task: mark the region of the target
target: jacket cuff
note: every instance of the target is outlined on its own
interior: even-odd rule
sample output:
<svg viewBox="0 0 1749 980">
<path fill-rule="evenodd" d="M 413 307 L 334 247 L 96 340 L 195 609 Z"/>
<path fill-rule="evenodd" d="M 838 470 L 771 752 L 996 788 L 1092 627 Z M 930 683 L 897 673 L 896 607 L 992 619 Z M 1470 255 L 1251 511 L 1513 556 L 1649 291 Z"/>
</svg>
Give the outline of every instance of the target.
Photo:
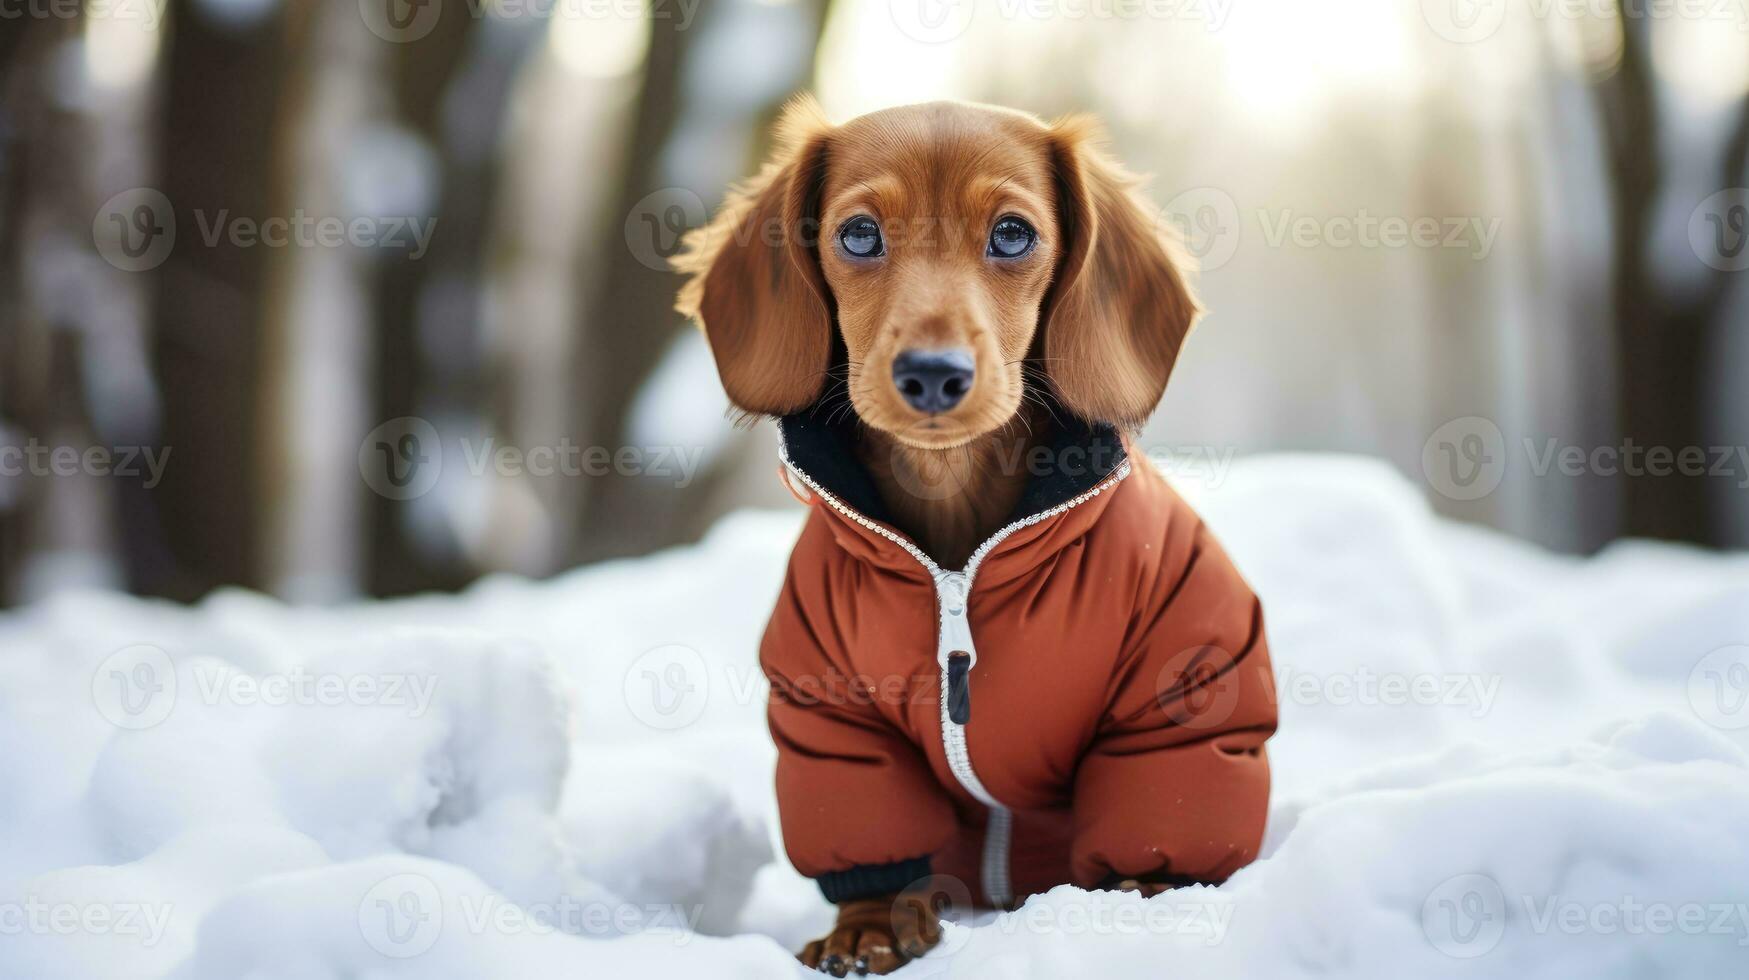
<svg viewBox="0 0 1749 980">
<path fill-rule="evenodd" d="M 930 875 L 930 856 L 926 856 L 878 865 L 858 865 L 842 871 L 827 872 L 816 877 L 816 881 L 826 899 L 834 904 L 868 897 L 894 894 L 915 882 Z"/>
</svg>

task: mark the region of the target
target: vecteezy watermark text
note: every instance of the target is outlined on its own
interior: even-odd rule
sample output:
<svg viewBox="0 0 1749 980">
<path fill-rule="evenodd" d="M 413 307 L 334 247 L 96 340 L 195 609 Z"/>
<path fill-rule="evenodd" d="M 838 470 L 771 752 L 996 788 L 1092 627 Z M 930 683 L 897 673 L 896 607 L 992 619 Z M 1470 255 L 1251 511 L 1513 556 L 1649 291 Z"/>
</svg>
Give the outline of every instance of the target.
<svg viewBox="0 0 1749 980">
<path fill-rule="evenodd" d="M 416 42 L 431 33 L 446 10 L 458 10 L 475 20 L 491 17 L 509 21 L 632 21 L 637 20 L 672 21 L 676 30 L 685 31 L 691 27 L 703 0 L 467 0 L 463 5 L 452 5 L 439 0 L 359 0 L 360 13 L 368 29 L 383 40 L 398 43 Z"/>
<path fill-rule="evenodd" d="M 1243 210 L 1230 193 L 1218 187 L 1207 186 L 1185 189 L 1168 199 L 1155 220 L 1170 228 L 1205 273 L 1225 266 L 1235 255 L 1254 220 L 1266 248 L 1350 250 L 1442 250 L 1462 252 L 1475 261 L 1487 261 L 1498 241 L 1503 219 L 1478 215 L 1382 214 L 1363 208 L 1352 213 L 1313 215 L 1292 208 Z"/>
<path fill-rule="evenodd" d="M 1321 673 L 1296 669 L 1284 664 L 1276 673 L 1277 695 L 1282 702 L 1306 706 L 1324 705 L 1342 707 L 1456 707 L 1466 709 L 1472 718 L 1481 718 L 1489 713 L 1499 693 L 1502 678 L 1499 674 L 1421 673 L 1380 672 L 1363 665 L 1351 671 Z"/>
<path fill-rule="evenodd" d="M 1021 908 L 1001 915 L 988 928 L 1001 935 L 1028 934 L 1095 935 L 1108 936 L 1171 935 L 1198 938 L 1210 947 L 1224 942 L 1237 906 L 1230 902 L 1193 901 L 1168 894 L 1151 900 L 1055 904 L 1048 902 L 1030 902 Z"/>
<path fill-rule="evenodd" d="M 552 446 L 523 447 L 500 443 L 492 436 L 477 441 L 461 438 L 459 444 L 470 476 L 482 476 L 490 472 L 506 476 L 527 475 L 537 477 L 562 476 L 674 476 L 676 488 L 684 488 L 692 482 L 703 455 L 703 447 L 651 446 L 580 446 L 563 437 Z"/>
<path fill-rule="evenodd" d="M 88 902 L 46 901 L 32 894 L 17 902 L 0 902 L 0 936 L 36 935 L 63 936 L 113 935 L 136 938 L 142 947 L 153 947 L 162 939 L 173 910 L 171 904 L 138 902 Z"/>
<path fill-rule="evenodd" d="M 297 209 L 288 216 L 273 216 L 262 219 L 232 215 L 226 208 L 213 213 L 196 208 L 193 212 L 201 241 L 208 247 L 215 247 L 223 240 L 236 247 L 244 248 L 262 245 L 273 248 L 296 247 L 323 247 L 396 248 L 404 250 L 409 259 L 418 260 L 426 253 L 435 230 L 436 217 L 420 219 L 406 216 L 355 217 L 319 216 Z"/>
<path fill-rule="evenodd" d="M 523 446 L 499 441 L 495 436 L 459 436 L 454 445 L 468 476 L 529 477 L 647 477 L 668 480 L 677 490 L 690 486 L 703 462 L 704 446 L 585 446 L 563 437 L 551 445 Z M 377 425 L 360 443 L 357 458 L 361 476 L 372 491 L 390 499 L 405 500 L 423 496 L 435 487 L 445 465 L 444 439 L 435 425 L 421 417 L 405 416 Z"/>
<path fill-rule="evenodd" d="M 146 489 L 154 489 L 163 477 L 171 452 L 171 447 L 113 446 L 89 446 L 82 448 L 66 445 L 48 445 L 32 437 L 22 445 L 0 445 L 0 477 L 66 477 L 82 476 L 136 478 L 144 476 L 142 486 Z"/>
<path fill-rule="evenodd" d="M 1583 446 L 1565 443 L 1555 437 L 1526 437 L 1518 443 L 1527 471 L 1537 478 L 1579 476 L 1731 479 L 1737 489 L 1749 489 L 1749 446 L 1737 445 L 1685 446 L 1643 445 L 1628 437 L 1618 444 Z M 1477 415 L 1450 420 L 1437 428 L 1423 445 L 1422 472 L 1434 490 L 1453 500 L 1477 500 L 1493 492 L 1503 480 L 1514 456 L 1501 429 L 1491 420 Z"/>
<path fill-rule="evenodd" d="M 697 924 L 704 912 L 704 905 L 611 902 L 563 894 L 548 902 L 515 903 L 494 894 L 462 893 L 445 898 L 436 881 L 420 872 L 402 872 L 375 882 L 361 898 L 357 908 L 359 930 L 367 944 L 382 955 L 397 959 L 416 958 L 431 949 L 446 930 L 454 929 L 473 935 L 547 935 L 558 933 L 602 938 L 656 932 L 670 936 L 676 945 L 684 945 L 697 931 Z"/>
<path fill-rule="evenodd" d="M 260 217 L 235 214 L 226 207 L 213 211 L 195 207 L 190 211 L 199 243 L 208 249 L 227 245 L 234 248 L 354 248 L 403 253 L 408 260 L 419 260 L 426 254 L 435 233 L 437 218 L 429 216 L 355 215 L 348 217 L 314 214 L 298 207 L 289 214 Z M 102 259 L 121 271 L 142 272 L 158 267 L 170 256 L 178 240 L 178 212 L 168 197 L 156 188 L 137 187 L 112 195 L 98 211 L 92 222 L 93 242 Z"/>
<path fill-rule="evenodd" d="M 1609 22 L 1619 18 L 1630 21 L 1708 21 L 1734 25 L 1738 31 L 1749 31 L 1749 4 L 1742 0 L 1419 0 L 1423 18 L 1436 35 L 1453 43 L 1468 44 L 1484 41 L 1499 32 L 1514 8 L 1536 21 L 1564 20 Z"/>
<path fill-rule="evenodd" d="M 1471 959 L 1487 955 L 1500 943 L 1509 925 L 1534 937 L 1550 935 L 1713 936 L 1726 938 L 1739 947 L 1749 947 L 1749 903 L 1651 900 L 1630 894 L 1585 899 L 1559 894 L 1522 894 L 1510 896 L 1497 879 L 1488 874 L 1472 873 L 1445 879 L 1426 896 L 1422 909 L 1423 934 L 1434 948 L 1452 958 Z"/>
<path fill-rule="evenodd" d="M 1298 214 L 1292 208 L 1284 208 L 1272 216 L 1268 210 L 1260 210 L 1257 215 L 1269 248 L 1279 248 L 1288 243 L 1300 248 L 1365 249 L 1464 249 L 1477 261 L 1486 259 L 1491 253 L 1502 223 L 1499 217 L 1485 219 L 1478 216 L 1425 216 L 1377 215 L 1363 208 L 1354 214 L 1322 217 Z"/>
<path fill-rule="evenodd" d="M 260 674 L 246 672 L 220 661 L 202 658 L 179 667 L 164 649 L 150 644 L 134 644 L 111 653 L 96 666 L 90 678 L 93 703 L 100 715 L 118 727 L 130 730 L 149 729 L 169 719 L 179 700 L 188 698 L 190 690 L 201 705 L 257 708 L 362 706 L 397 709 L 416 719 L 424 716 L 433 701 L 438 680 L 437 674 L 354 671 L 319 671 L 298 664 L 285 671 Z"/>
<path fill-rule="evenodd" d="M 945 43 L 960 38 L 980 12 L 1009 22 L 1018 20 L 1083 22 L 1116 21 L 1182 21 L 1202 23 L 1210 33 L 1224 27 L 1235 0 L 888 0 L 888 9 L 894 25 L 909 39 L 929 44 Z"/>
<path fill-rule="evenodd" d="M 157 30 L 162 22 L 167 0 L 0 0 L 0 23 L 18 20 L 99 20 L 136 21 L 149 30 Z"/>
</svg>

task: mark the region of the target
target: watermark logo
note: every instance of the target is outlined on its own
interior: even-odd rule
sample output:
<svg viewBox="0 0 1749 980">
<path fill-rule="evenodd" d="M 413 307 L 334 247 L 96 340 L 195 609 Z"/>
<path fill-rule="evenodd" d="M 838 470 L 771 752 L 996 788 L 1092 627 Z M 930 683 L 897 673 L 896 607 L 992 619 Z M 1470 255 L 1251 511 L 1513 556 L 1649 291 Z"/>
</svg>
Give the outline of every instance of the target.
<svg viewBox="0 0 1749 980">
<path fill-rule="evenodd" d="M 927 951 L 933 957 L 946 958 L 962 950 L 973 936 L 974 906 L 970 889 L 964 881 L 952 875 L 932 874 L 911 882 L 895 897 L 890 910 L 890 927 L 903 952 L 910 956 L 922 955 L 922 951 L 912 944 L 913 936 L 936 937 L 938 942 Z"/>
<path fill-rule="evenodd" d="M 652 649 L 639 656 L 628 668 L 623 679 L 624 699 L 633 716 L 651 728 L 667 731 L 688 727 L 702 716 L 709 699 L 710 684 L 709 672 L 702 656 L 695 650 L 683 645 L 671 644 Z"/>
<path fill-rule="evenodd" d="M 1351 671 L 1316 673 L 1285 665 L 1276 673 L 1278 701 L 1295 705 L 1376 708 L 1466 708 L 1470 717 L 1479 719 L 1490 713 L 1499 693 L 1503 678 L 1499 674 L 1409 673 L 1378 672 L 1365 664 Z"/>
<path fill-rule="evenodd" d="M 1506 448 L 1503 433 L 1491 420 L 1476 416 L 1467 416 L 1448 421 L 1436 429 L 1424 444 L 1422 454 L 1423 473 L 1429 484 L 1446 497 L 1461 501 L 1477 500 L 1493 492 L 1503 479 L 1506 469 Z"/>
<path fill-rule="evenodd" d="M 193 213 L 200 242 L 207 248 L 216 248 L 223 242 L 235 248 L 267 247 L 272 248 L 352 248 L 370 250 L 397 251 L 414 261 L 421 259 L 428 251 L 436 229 L 436 218 L 386 215 L 357 215 L 347 218 L 334 215 L 317 215 L 296 207 L 288 216 L 271 216 L 264 219 L 232 214 L 227 208 L 212 212 L 197 208 Z"/>
<path fill-rule="evenodd" d="M 359 0 L 360 13 L 367 28 L 378 37 L 392 43 L 406 43 L 419 40 L 429 35 L 439 21 L 442 11 L 442 0 Z"/>
<path fill-rule="evenodd" d="M 896 27 L 908 38 L 926 44 L 942 44 L 957 39 L 969 28 L 975 13 L 975 0 L 889 0 L 889 12 Z"/>
<path fill-rule="evenodd" d="M 1649 900 L 1630 894 L 1577 897 L 1555 893 L 1507 895 L 1497 880 L 1486 874 L 1471 873 L 1448 878 L 1429 893 L 1422 907 L 1423 934 L 1437 950 L 1456 959 L 1471 959 L 1487 955 L 1499 945 L 1510 919 L 1521 934 L 1537 937 L 1558 933 L 1567 936 L 1714 936 L 1731 938 L 1739 948 L 1749 946 L 1749 903 Z"/>
<path fill-rule="evenodd" d="M 503 443 L 493 436 L 476 439 L 464 436 L 455 440 L 456 455 L 468 476 L 512 478 L 590 477 L 663 478 L 678 490 L 690 486 L 704 461 L 704 446 L 583 446 L 563 437 L 552 445 L 521 446 Z M 446 454 L 442 435 L 433 424 L 419 417 L 408 416 L 390 420 L 370 431 L 360 444 L 357 455 L 360 476 L 371 490 L 389 499 L 406 500 L 421 497 L 435 488 L 443 469 Z"/>
<path fill-rule="evenodd" d="M 1710 652 L 1695 665 L 1688 679 L 1687 692 L 1691 708 L 1702 720 L 1719 729 L 1731 731 L 1749 728 L 1749 645 L 1729 645 Z"/>
<path fill-rule="evenodd" d="M 115 268 L 129 272 L 149 271 L 162 264 L 172 251 L 176 238 L 176 216 L 170 200 L 159 190 L 147 187 L 135 187 L 110 197 L 99 210 L 92 224 L 93 242 L 100 256 Z"/>
<path fill-rule="evenodd" d="M 1156 672 L 1156 703 L 1174 724 L 1191 731 L 1217 728 L 1230 720 L 1239 704 L 1241 689 L 1237 659 L 1225 649 L 1210 644 L 1187 649 L 1172 658 Z"/>
<path fill-rule="evenodd" d="M 704 201 L 688 188 L 668 187 L 651 192 L 638 201 L 628 214 L 623 228 L 625 241 L 630 252 L 639 263 L 652 270 L 670 272 L 670 260 L 680 251 L 682 238 L 688 230 L 702 225 L 708 216 Z"/>
<path fill-rule="evenodd" d="M 906 445 L 962 445 L 970 442 L 974 434 L 959 420 L 937 416 L 906 424 L 889 455 L 888 475 L 905 491 L 922 500 L 938 500 L 967 492 L 982 473 L 1025 474 L 1034 479 L 1066 477 L 1079 481 L 1102 479 L 1115 471 L 1124 459 L 1124 448 L 1114 443 L 1054 447 L 1041 444 L 1028 445 L 1021 441 L 993 445 L 991 454 L 981 460 L 972 452 L 942 452 L 934 459 L 918 460 L 906 452 Z M 1205 446 L 1137 447 L 1137 455 L 1168 472 L 1181 472 L 1223 478 L 1234 452 Z"/>
<path fill-rule="evenodd" d="M 174 709 L 178 692 L 178 678 L 174 663 L 164 649 L 148 644 L 134 644 L 115 651 L 99 663 L 91 678 L 91 689 L 94 705 L 103 718 L 120 728 L 131 730 L 149 729 L 165 721 Z"/>
<path fill-rule="evenodd" d="M 1738 187 L 1720 191 L 1703 200 L 1692 212 L 1688 227 L 1689 241 L 1695 255 L 1711 268 L 1726 272 L 1739 272 L 1749 268 L 1749 188 Z"/>
<path fill-rule="evenodd" d="M 676 946 L 686 945 L 697 932 L 697 924 L 704 911 L 703 905 L 657 904 L 638 905 L 582 899 L 566 894 L 550 902 L 515 904 L 496 895 L 463 895 L 456 896 L 460 923 L 469 934 L 536 935 L 566 934 L 601 937 L 622 936 L 640 933 L 662 933 L 670 936 Z"/>
<path fill-rule="evenodd" d="M 916 454 L 909 451 L 910 445 L 959 445 L 972 439 L 975 434 L 961 422 L 948 418 L 933 417 L 909 423 L 895 438 L 889 454 L 888 470 L 892 479 L 911 496 L 921 500 L 943 500 L 963 493 L 978 475 L 975 456 L 973 452 Z M 1002 472 L 1017 472 L 1013 468 Z"/>
<path fill-rule="evenodd" d="M 251 708 L 365 706 L 404 709 L 411 718 L 423 717 L 434 700 L 438 679 L 436 674 L 360 673 L 317 672 L 298 664 L 286 671 L 256 675 L 214 660 L 198 660 L 189 665 L 184 677 L 164 649 L 148 644 L 137 644 L 117 650 L 100 662 L 90 678 L 93 701 L 100 715 L 118 727 L 131 730 L 149 729 L 167 720 L 180 698 L 194 697 L 200 705 Z"/>
<path fill-rule="evenodd" d="M 399 708 L 415 719 L 423 717 L 434 699 L 438 682 L 436 674 L 314 672 L 300 665 L 287 671 L 258 675 L 199 662 L 192 671 L 200 703 L 211 706 L 223 704 L 241 707 L 334 707 L 344 705 Z"/>
<path fill-rule="evenodd" d="M 384 422 L 368 433 L 358 449 L 358 466 L 365 484 L 381 496 L 395 500 L 405 500 L 421 497 L 435 487 L 443 469 L 439 433 L 430 422 L 418 417 L 406 416 Z"/>
<path fill-rule="evenodd" d="M 1558 18 L 1573 21 L 1613 22 L 1618 18 L 1634 21 L 1705 21 L 1733 24 L 1739 32 L 1749 30 L 1749 11 L 1743 0 L 1520 0 L 1516 7 L 1535 21 L 1546 21 Z M 1510 0 L 1420 0 L 1423 18 L 1437 36 L 1454 43 L 1471 44 L 1493 37 L 1505 22 Z"/>
<path fill-rule="evenodd" d="M 990 15 L 1008 21 L 1029 20 L 1035 22 L 1142 21 L 1201 21 L 1209 32 L 1221 30 L 1231 12 L 1232 0 L 983 0 Z M 977 0 L 889 0 L 889 10 L 896 27 L 909 38 L 927 44 L 939 44 L 959 39 L 970 26 L 977 8 Z"/>
<path fill-rule="evenodd" d="M 1454 43 L 1467 44 L 1482 41 L 1494 35 L 1504 23 L 1507 13 L 1508 0 L 1421 0 L 1421 12 L 1424 20 L 1440 38 Z"/>
<path fill-rule="evenodd" d="M 361 934 L 368 945 L 382 955 L 399 959 L 410 958 L 426 953 L 437 941 L 443 929 L 443 904 L 437 885 L 426 875 L 409 872 L 395 875 L 378 882 L 365 895 L 357 908 L 357 919 Z"/>
<path fill-rule="evenodd" d="M 1508 446 L 1498 426 L 1487 418 L 1468 416 L 1441 424 L 1423 445 L 1422 471 L 1430 487 L 1452 500 L 1476 500 L 1493 492 L 1500 484 L 1510 464 L 1519 465 L 1534 478 L 1565 477 L 1693 478 L 1730 479 L 1737 489 L 1749 489 L 1749 446 L 1735 445 L 1688 446 L 1644 445 L 1627 438 L 1616 444 L 1587 446 L 1564 444 L 1556 437 L 1526 437 Z"/>
<path fill-rule="evenodd" d="M 386 215 L 357 215 L 350 217 L 312 214 L 299 207 L 287 215 L 260 218 L 234 214 L 226 207 L 213 211 L 197 208 L 191 210 L 198 244 L 208 249 L 227 245 L 234 248 L 350 248 L 397 252 L 416 262 L 427 253 L 436 231 L 436 218 Z M 169 198 L 154 188 L 140 187 L 119 193 L 105 202 L 93 219 L 93 242 L 100 255 L 115 268 L 129 272 L 144 272 L 163 264 L 177 243 L 177 214 Z"/>
<path fill-rule="evenodd" d="M 1466 250 L 1475 261 L 1487 260 L 1497 240 L 1502 223 L 1499 217 L 1419 215 L 1415 216 L 1376 214 L 1364 208 L 1351 215 L 1316 216 L 1299 214 L 1289 207 L 1273 214 L 1267 209 L 1259 210 L 1257 215 L 1268 246 L 1275 249 L 1290 244 L 1298 248 L 1363 249 L 1437 249 Z"/>
<path fill-rule="evenodd" d="M 607 938 L 643 933 L 667 934 L 677 946 L 687 944 L 695 934 L 705 906 L 649 903 L 640 905 L 561 894 L 548 901 L 519 904 L 494 893 L 461 892 L 450 896 L 454 903 L 447 906 L 437 883 L 417 871 L 390 875 L 374 884 L 359 901 L 356 911 L 360 932 L 369 948 L 394 959 L 410 959 L 428 953 L 446 930 L 470 935 L 541 936 L 560 934 Z"/>
<path fill-rule="evenodd" d="M 1199 270 L 1205 272 L 1221 268 L 1229 262 L 1237 251 L 1241 239 L 1242 223 L 1238 205 L 1230 194 L 1216 187 L 1200 187 L 1183 191 L 1167 202 L 1163 210 L 1163 218 L 1174 226 L 1185 249 L 1195 260 Z"/>
<path fill-rule="evenodd" d="M 75 21 L 82 17 L 87 21 L 109 20 L 137 22 L 150 32 L 160 30 L 168 0 L 61 0 L 0 0 L 0 22 L 27 19 Z"/>
<path fill-rule="evenodd" d="M 1464 874 L 1447 879 L 1428 894 L 1423 904 L 1421 918 L 1424 936 L 1438 951 L 1453 958 L 1466 959 L 1480 957 L 1492 951 L 1503 937 L 1506 924 L 1506 898 L 1500 886 L 1491 876 L 1480 874 Z"/>
<path fill-rule="evenodd" d="M 1144 901 L 1071 903 L 1057 906 L 1046 903 L 1030 903 L 997 919 L 988 929 L 1002 935 L 1027 934 L 1100 935 L 1113 936 L 1170 935 L 1200 940 L 1205 946 L 1214 947 L 1223 943 L 1237 908 L 1232 902 L 1218 902 L 1194 898 L 1191 891 L 1166 888 Z"/>
<path fill-rule="evenodd" d="M 1487 260 L 1498 240 L 1503 223 L 1501 218 L 1470 215 L 1416 215 L 1377 213 L 1364 207 L 1351 214 L 1311 215 L 1288 208 L 1260 208 L 1244 214 L 1231 194 L 1219 188 L 1205 186 L 1182 191 L 1167 202 L 1157 220 L 1167 223 L 1201 271 L 1212 271 L 1229 263 L 1241 246 L 1247 220 L 1255 220 L 1264 245 L 1272 250 L 1284 248 L 1348 250 L 1442 249 L 1467 252 L 1474 261 Z"/>
<path fill-rule="evenodd" d="M 689 30 L 703 0 L 461 0 L 446 5 L 457 15 L 479 20 L 487 17 L 513 23 L 566 21 L 674 21 L 676 30 Z M 359 0 L 360 13 L 368 29 L 379 38 L 392 43 L 411 43 L 427 37 L 440 21 L 447 0 Z"/>
</svg>

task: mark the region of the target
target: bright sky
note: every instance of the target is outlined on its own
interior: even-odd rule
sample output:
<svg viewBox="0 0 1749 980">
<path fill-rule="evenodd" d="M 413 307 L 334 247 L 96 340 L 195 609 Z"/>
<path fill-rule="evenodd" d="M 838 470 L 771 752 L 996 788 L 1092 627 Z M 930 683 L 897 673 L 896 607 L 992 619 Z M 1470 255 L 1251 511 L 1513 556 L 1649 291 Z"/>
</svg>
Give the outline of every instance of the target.
<svg viewBox="0 0 1749 980">
<path fill-rule="evenodd" d="M 1099 109 L 1133 117 L 1170 110 L 1173 102 L 1161 92 L 1192 91 L 1207 103 L 1202 111 L 1237 112 L 1233 119 L 1285 139 L 1316 125 L 1324 109 L 1338 101 L 1399 102 L 1421 98 L 1443 75 L 1468 79 L 1451 97 L 1507 109 L 1543 51 L 1576 60 L 1582 51 L 1607 63 L 1612 31 L 1585 30 L 1581 17 L 1609 0 L 1508 6 L 1505 0 L 990 0 L 838 0 L 822 46 L 819 93 L 830 115 L 842 119 L 885 106 L 986 93 L 1000 72 L 1067 40 L 1097 38 L 1078 85 L 1092 84 Z M 1749 9 L 1739 4 L 1638 5 L 1661 14 L 1653 32 L 1658 69 L 1680 95 L 1708 104 L 1722 104 L 1749 92 Z M 1104 71 L 1115 60 L 1124 70 Z"/>
</svg>

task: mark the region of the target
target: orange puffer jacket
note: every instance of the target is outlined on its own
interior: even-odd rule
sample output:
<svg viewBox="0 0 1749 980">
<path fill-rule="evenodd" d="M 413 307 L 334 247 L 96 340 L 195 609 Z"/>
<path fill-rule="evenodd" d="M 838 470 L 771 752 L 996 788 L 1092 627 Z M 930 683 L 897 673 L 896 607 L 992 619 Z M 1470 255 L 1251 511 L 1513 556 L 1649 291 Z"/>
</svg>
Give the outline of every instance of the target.
<svg viewBox="0 0 1749 980">
<path fill-rule="evenodd" d="M 760 651 L 771 688 L 768 721 L 779 752 L 776 779 L 784 841 L 792 863 L 834 902 L 894 892 L 929 874 L 956 877 L 979 904 L 1003 907 L 1062 883 L 1098 888 L 1122 877 L 1176 883 L 1220 881 L 1257 856 L 1267 812 L 1269 774 L 1264 744 L 1276 727 L 1276 703 L 1259 602 L 1202 523 L 1148 462 L 1128 460 L 1128 443 L 1107 427 L 1068 427 L 1028 465 L 1033 472 L 1013 520 L 980 546 L 962 571 L 944 570 L 883 519 L 884 508 L 842 431 L 812 414 L 780 419 L 786 482 L 811 507 Z"/>
</svg>

